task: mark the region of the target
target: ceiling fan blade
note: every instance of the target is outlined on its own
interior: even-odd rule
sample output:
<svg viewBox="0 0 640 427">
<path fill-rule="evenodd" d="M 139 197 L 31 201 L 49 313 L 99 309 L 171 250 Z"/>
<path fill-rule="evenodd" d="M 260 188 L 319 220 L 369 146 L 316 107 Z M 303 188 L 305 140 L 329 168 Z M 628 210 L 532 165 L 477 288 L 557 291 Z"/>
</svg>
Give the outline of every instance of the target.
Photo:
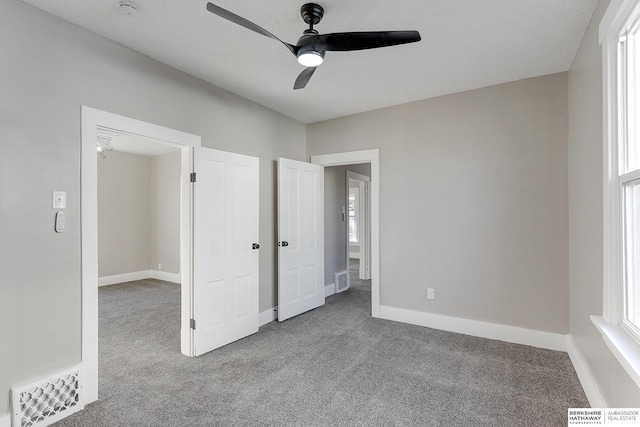
<svg viewBox="0 0 640 427">
<path fill-rule="evenodd" d="M 296 80 L 294 84 L 294 90 L 301 89 L 303 89 L 307 84 L 310 79 L 314 73 L 317 67 L 307 67 L 300 73 Z"/>
<path fill-rule="evenodd" d="M 409 43 L 421 41 L 420 34 L 416 31 L 381 31 L 379 32 L 351 32 L 326 34 L 317 36 L 313 45 L 318 49 L 324 51 L 350 51 L 377 48 Z"/>
<path fill-rule="evenodd" d="M 212 13 L 221 17 L 255 32 L 278 41 L 284 45 L 295 55 L 297 54 L 297 47 L 281 40 L 271 33 L 259 26 L 246 19 L 209 2 L 207 4 L 207 10 Z"/>
</svg>

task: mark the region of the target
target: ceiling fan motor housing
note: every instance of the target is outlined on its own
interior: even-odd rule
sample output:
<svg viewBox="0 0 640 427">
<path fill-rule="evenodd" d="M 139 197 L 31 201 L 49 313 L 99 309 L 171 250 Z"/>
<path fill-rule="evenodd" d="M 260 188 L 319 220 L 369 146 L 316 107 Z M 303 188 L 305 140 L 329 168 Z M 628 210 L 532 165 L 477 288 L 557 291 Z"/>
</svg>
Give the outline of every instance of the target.
<svg viewBox="0 0 640 427">
<path fill-rule="evenodd" d="M 318 34 L 318 32 L 312 27 L 321 21 L 325 10 L 320 5 L 313 3 L 307 3 L 302 6 L 300 12 L 304 22 L 309 25 L 309 29 L 305 30 L 302 37 L 299 39 L 297 44 L 300 48 L 297 53 L 297 58 L 299 63 L 307 67 L 315 67 L 321 64 L 324 59 L 324 51 L 316 48 L 313 42 Z"/>
<path fill-rule="evenodd" d="M 307 3 L 302 6 L 300 12 L 303 19 L 305 23 L 309 24 L 311 29 L 312 27 L 320 22 L 322 18 L 324 13 L 324 9 L 320 5 L 313 3 Z"/>
</svg>

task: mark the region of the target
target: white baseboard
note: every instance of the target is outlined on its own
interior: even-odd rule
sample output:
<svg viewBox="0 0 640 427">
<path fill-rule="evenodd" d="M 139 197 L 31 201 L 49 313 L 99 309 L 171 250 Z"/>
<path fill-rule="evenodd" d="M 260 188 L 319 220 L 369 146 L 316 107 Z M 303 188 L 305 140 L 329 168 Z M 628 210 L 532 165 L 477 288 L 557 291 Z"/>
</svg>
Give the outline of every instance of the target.
<svg viewBox="0 0 640 427">
<path fill-rule="evenodd" d="M 325 298 L 334 294 L 335 294 L 335 288 L 336 288 L 334 283 L 330 284 L 325 286 Z"/>
<path fill-rule="evenodd" d="M 277 307 L 274 308 L 270 309 L 269 309 L 259 313 L 259 327 L 261 327 L 277 319 Z"/>
<path fill-rule="evenodd" d="M 11 427 L 11 416 L 10 414 L 7 414 L 0 416 L 0 427 Z"/>
<path fill-rule="evenodd" d="M 390 320 L 474 336 L 541 348 L 567 352 L 567 347 L 566 335 L 533 330 L 517 327 L 453 317 L 380 305 L 380 318 Z"/>
<path fill-rule="evenodd" d="M 579 380 L 592 408 L 599 408 L 608 407 L 604 401 L 598 387 L 593 380 L 593 377 L 580 352 L 576 346 L 570 333 L 567 337 L 567 352 L 573 365 Z"/>
<path fill-rule="evenodd" d="M 178 273 L 172 273 L 161 271 L 152 270 L 151 273 L 151 278 L 170 282 L 180 284 L 181 282 L 181 275 Z"/>
<path fill-rule="evenodd" d="M 103 286 L 121 283 L 139 280 L 147 279 L 152 277 L 150 269 L 145 271 L 141 271 L 121 274 L 108 276 L 98 277 L 98 286 Z"/>
<path fill-rule="evenodd" d="M 177 283 L 181 283 L 180 274 L 169 273 L 161 271 L 149 270 L 141 271 L 101 277 L 98 278 L 98 286 L 104 286 L 139 280 L 142 280 L 152 278 Z"/>
</svg>

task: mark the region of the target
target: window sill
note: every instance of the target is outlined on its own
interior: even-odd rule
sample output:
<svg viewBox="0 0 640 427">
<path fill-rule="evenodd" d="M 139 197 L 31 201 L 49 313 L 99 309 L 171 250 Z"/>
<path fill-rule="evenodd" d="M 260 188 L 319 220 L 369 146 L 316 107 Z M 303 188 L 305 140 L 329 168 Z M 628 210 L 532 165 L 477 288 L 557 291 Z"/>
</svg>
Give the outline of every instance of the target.
<svg viewBox="0 0 640 427">
<path fill-rule="evenodd" d="M 640 386 L 640 345 L 631 337 L 618 325 L 610 323 L 600 316 L 591 315 L 591 320 L 602 335 L 603 339 L 618 361 L 633 380 L 639 388 Z"/>
</svg>

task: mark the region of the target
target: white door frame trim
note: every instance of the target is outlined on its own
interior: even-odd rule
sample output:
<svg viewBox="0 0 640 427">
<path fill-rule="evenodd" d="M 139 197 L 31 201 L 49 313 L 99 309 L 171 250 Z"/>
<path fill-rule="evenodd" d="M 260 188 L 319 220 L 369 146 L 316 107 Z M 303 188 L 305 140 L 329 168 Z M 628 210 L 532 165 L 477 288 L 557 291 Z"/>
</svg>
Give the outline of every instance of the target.
<svg viewBox="0 0 640 427">
<path fill-rule="evenodd" d="M 98 399 L 98 257 L 97 208 L 97 162 L 96 143 L 98 126 L 125 131 L 143 136 L 154 138 L 182 146 L 182 169 L 187 164 L 191 165 L 191 147 L 201 146 L 201 137 L 176 130 L 110 113 L 82 105 L 81 111 L 81 269 L 81 356 L 84 380 L 85 405 Z M 190 218 L 181 218 L 181 258 L 183 258 L 184 244 L 191 240 L 191 233 L 184 233 L 185 221 L 190 222 Z M 181 260 L 182 288 L 190 288 L 190 268 L 184 268 L 184 263 L 191 260 Z M 186 197 L 182 197 L 182 210 L 185 204 L 191 205 L 190 192 Z"/>
<path fill-rule="evenodd" d="M 327 167 L 367 163 L 371 163 L 371 172 L 370 193 L 371 203 L 370 207 L 371 221 L 371 268 L 372 290 L 372 316 L 377 318 L 380 317 L 380 275 L 379 252 L 380 231 L 379 226 L 379 192 L 380 174 L 379 149 L 366 150 L 311 156 L 311 163 L 318 164 Z"/>
</svg>

